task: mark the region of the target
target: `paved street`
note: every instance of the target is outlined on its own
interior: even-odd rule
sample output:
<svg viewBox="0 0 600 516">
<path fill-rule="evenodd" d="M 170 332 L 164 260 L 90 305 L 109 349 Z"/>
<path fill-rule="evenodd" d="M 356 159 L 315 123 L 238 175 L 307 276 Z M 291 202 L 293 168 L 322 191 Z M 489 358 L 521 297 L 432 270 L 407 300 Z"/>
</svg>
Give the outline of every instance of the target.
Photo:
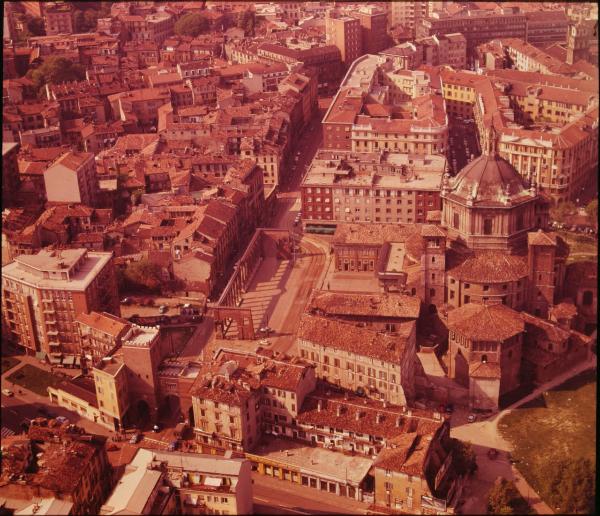
<svg viewBox="0 0 600 516">
<path fill-rule="evenodd" d="M 300 486 L 284 480 L 280 480 L 254 472 L 252 473 L 253 482 L 254 506 L 255 513 L 276 514 L 364 514 L 368 504 L 333 494 Z"/>
<path fill-rule="evenodd" d="M 465 495 L 466 502 L 462 509 L 465 514 L 482 514 L 486 511 L 485 502 L 486 495 L 496 478 L 500 476 L 514 481 L 522 496 L 527 499 L 538 514 L 554 514 L 551 509 L 530 486 L 517 469 L 509 463 L 507 452 L 511 451 L 511 445 L 502 438 L 498 429 L 498 423 L 506 414 L 538 396 L 543 392 L 559 385 L 574 376 L 597 365 L 595 354 L 589 361 L 575 367 L 536 389 L 528 395 L 486 421 L 471 423 L 466 423 L 466 413 L 458 410 L 452 417 L 451 422 L 452 426 L 451 436 L 471 443 L 477 455 L 478 470 Z M 486 454 L 491 447 L 501 452 L 493 461 Z"/>
</svg>

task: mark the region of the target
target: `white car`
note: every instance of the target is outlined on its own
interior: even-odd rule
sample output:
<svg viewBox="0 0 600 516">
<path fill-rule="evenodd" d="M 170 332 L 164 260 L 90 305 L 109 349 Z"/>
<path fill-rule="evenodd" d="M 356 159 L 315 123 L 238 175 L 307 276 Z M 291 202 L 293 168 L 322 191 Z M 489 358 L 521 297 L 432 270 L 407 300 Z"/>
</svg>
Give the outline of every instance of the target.
<svg viewBox="0 0 600 516">
<path fill-rule="evenodd" d="M 469 423 L 472 423 L 476 421 L 476 415 L 474 414 L 470 414 L 467 419 Z"/>
<path fill-rule="evenodd" d="M 8 397 L 10 397 L 14 396 L 14 392 L 8 389 L 2 389 L 2 394 L 3 394 Z"/>
</svg>

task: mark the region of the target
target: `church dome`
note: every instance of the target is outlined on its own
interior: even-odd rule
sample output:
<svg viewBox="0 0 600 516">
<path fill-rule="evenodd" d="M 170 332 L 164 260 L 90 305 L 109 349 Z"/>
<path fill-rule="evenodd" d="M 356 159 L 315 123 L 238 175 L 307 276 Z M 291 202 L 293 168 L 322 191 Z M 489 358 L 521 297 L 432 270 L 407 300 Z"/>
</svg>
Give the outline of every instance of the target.
<svg viewBox="0 0 600 516">
<path fill-rule="evenodd" d="M 518 203 L 535 197 L 535 187 L 529 185 L 509 162 L 499 156 L 497 150 L 497 139 L 492 129 L 488 139 L 488 147 L 481 156 L 468 163 L 453 179 L 446 178 L 442 190 L 444 197 L 471 205 L 502 205 Z"/>
</svg>

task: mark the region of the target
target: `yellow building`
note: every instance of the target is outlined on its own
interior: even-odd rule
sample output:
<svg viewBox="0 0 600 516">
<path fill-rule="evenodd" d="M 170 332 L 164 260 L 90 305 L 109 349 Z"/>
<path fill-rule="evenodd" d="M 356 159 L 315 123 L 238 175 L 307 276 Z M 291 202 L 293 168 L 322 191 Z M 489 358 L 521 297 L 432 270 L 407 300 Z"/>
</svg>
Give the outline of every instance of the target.
<svg viewBox="0 0 600 516">
<path fill-rule="evenodd" d="M 123 420 L 129 408 L 130 402 L 129 391 L 127 379 L 127 369 L 121 356 L 114 356 L 102 359 L 93 369 L 93 373 L 98 403 L 98 407 L 102 414 L 102 421 L 105 423 L 113 423 L 115 431 L 123 427 Z"/>
</svg>

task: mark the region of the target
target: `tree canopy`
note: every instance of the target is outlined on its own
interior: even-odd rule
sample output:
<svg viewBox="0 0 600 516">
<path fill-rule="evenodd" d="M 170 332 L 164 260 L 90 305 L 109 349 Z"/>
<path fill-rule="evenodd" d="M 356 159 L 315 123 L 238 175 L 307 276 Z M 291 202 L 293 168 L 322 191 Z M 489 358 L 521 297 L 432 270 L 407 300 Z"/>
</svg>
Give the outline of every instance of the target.
<svg viewBox="0 0 600 516">
<path fill-rule="evenodd" d="M 68 81 L 81 80 L 85 79 L 85 69 L 82 65 L 73 63 L 72 61 L 66 58 L 58 56 L 49 56 L 39 67 L 29 71 L 28 75 L 33 82 L 35 87 L 38 91 L 46 84 L 55 84 Z"/>
<path fill-rule="evenodd" d="M 550 482 L 547 496 L 549 500 L 551 507 L 561 513 L 572 514 L 594 514 L 595 502 L 595 467 L 589 459 L 565 457 L 550 473 Z"/>
<path fill-rule="evenodd" d="M 248 9 L 238 14 L 238 21 L 237 26 L 245 31 L 245 35 L 250 36 L 254 36 L 255 26 L 256 23 L 254 11 Z"/>
<path fill-rule="evenodd" d="M 175 23 L 174 32 L 178 35 L 190 36 L 195 37 L 207 30 L 209 26 L 208 20 L 200 13 L 191 13 L 183 16 Z"/>
<path fill-rule="evenodd" d="M 565 202 L 559 203 L 551 208 L 550 213 L 552 219 L 558 222 L 565 223 L 569 216 L 576 212 L 577 209 L 574 203 L 567 201 Z"/>
<path fill-rule="evenodd" d="M 488 514 L 528 514 L 532 511 L 527 503 L 520 494 L 513 482 L 503 478 L 498 478 L 495 483 L 488 493 L 488 497 L 487 508 Z"/>
<path fill-rule="evenodd" d="M 453 447 L 453 457 L 455 470 L 460 475 L 469 475 L 474 473 L 477 469 L 476 455 L 470 443 L 461 441 L 457 439 L 452 439 Z"/>
<path fill-rule="evenodd" d="M 597 227 L 598 221 L 598 199 L 593 199 L 585 208 L 586 213 L 590 220 L 590 224 L 595 227 Z"/>
<path fill-rule="evenodd" d="M 145 258 L 139 261 L 130 263 L 123 272 L 119 274 L 118 278 L 121 284 L 120 287 L 126 290 L 135 290 L 156 293 L 160 292 L 162 283 L 161 269 L 159 265 L 152 263 Z"/>
</svg>

